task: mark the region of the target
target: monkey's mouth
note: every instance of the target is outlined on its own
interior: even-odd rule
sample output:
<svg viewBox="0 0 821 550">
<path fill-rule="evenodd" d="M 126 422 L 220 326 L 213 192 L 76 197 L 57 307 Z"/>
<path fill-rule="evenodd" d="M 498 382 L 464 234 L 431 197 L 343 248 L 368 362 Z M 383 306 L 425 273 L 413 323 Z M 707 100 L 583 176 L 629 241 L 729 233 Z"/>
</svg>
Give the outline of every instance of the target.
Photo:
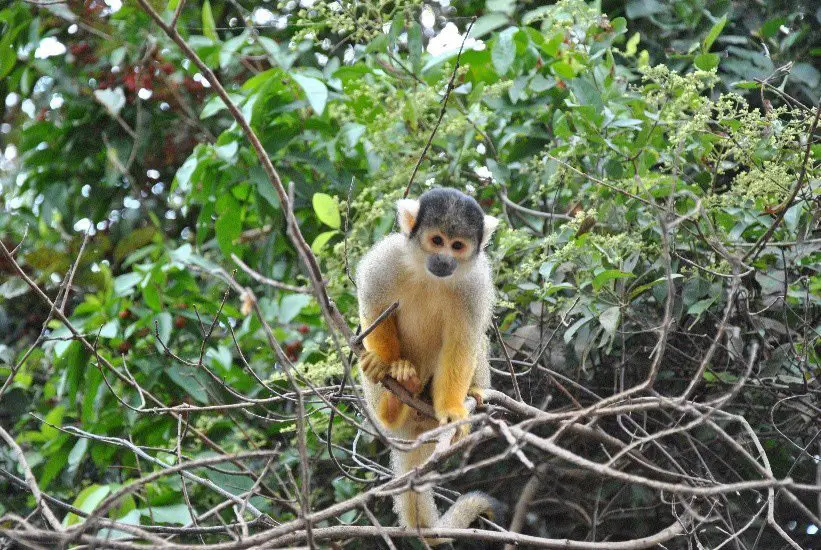
<svg viewBox="0 0 821 550">
<path fill-rule="evenodd" d="M 429 256 L 426 263 L 427 271 L 436 277 L 443 278 L 449 277 L 455 271 L 457 264 L 456 260 L 452 257 L 440 254 L 439 254 Z"/>
</svg>

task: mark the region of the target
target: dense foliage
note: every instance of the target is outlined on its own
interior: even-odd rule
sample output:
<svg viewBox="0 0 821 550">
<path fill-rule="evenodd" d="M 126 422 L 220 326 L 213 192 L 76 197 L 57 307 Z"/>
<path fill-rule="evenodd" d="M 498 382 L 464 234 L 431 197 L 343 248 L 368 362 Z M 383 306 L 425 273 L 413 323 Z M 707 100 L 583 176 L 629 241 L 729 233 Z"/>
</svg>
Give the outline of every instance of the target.
<svg viewBox="0 0 821 550">
<path fill-rule="evenodd" d="M 255 132 L 288 187 L 299 226 L 320 261 L 329 295 L 353 328 L 358 320 L 351 271 L 368 246 L 393 229 L 395 200 L 437 185 L 456 186 L 504 221 L 490 247 L 497 287 L 496 322 L 507 348 L 493 339 L 494 387 L 547 411 L 573 410 L 651 379 L 649 394 L 681 400 L 650 412 L 630 411 L 597 420 L 611 436 L 632 442 L 674 482 L 758 480 L 760 469 L 741 459 L 733 441 L 754 453 L 759 441 L 775 478 L 816 485 L 821 417 L 821 256 L 818 118 L 821 13 L 804 4 L 737 6 L 727 1 L 636 2 L 599 8 L 574 0 L 543 6 L 509 0 L 427 4 L 417 1 L 251 3 L 206 1 L 184 3 L 176 25 L 196 54 L 213 69 Z M 0 124 L 0 240 L 26 273 L 58 307 L 59 316 L 19 275 L 10 257 L 0 255 L 0 423 L 23 449 L 41 490 L 88 512 L 129 481 L 187 458 L 274 448 L 282 451 L 270 465 L 263 457 L 194 471 L 235 496 L 254 489 L 247 503 L 283 523 L 297 517 L 300 470 L 292 384 L 243 288 L 253 288 L 262 315 L 296 369 L 300 388 L 320 387 L 305 397 L 311 509 L 322 510 L 386 479 L 384 446 L 352 420 L 363 421 L 348 382 L 333 418 L 327 401 L 344 378 L 347 345 L 329 330 L 287 232 L 287 217 L 247 137 L 204 76 L 135 2 L 35 3 L 16 0 L 0 11 Z M 624 541 L 653 534 L 683 514 L 664 491 L 588 472 L 526 445 L 529 460 L 550 465 L 537 497 L 521 531 L 542 537 Z M 785 544 L 779 525 L 802 547 L 817 546 L 817 525 L 793 500 L 777 496 L 773 522 L 760 512 L 768 490 L 758 487 L 689 501 L 698 519 L 667 547 L 716 547 L 749 520 L 755 526 L 738 536 L 746 547 L 775 548 Z M 226 498 L 177 474 L 158 477 L 120 500 L 107 516 L 131 524 L 185 526 Z M 443 495 L 479 487 L 514 507 L 531 468 L 510 452 L 501 460 L 444 484 Z M 27 515 L 36 500 L 11 477 L 24 474 L 10 446 L 0 444 L 0 514 Z M 607 462 L 612 450 L 579 434 L 562 437 L 562 445 L 591 460 Z M 366 514 L 350 510 L 322 525 L 372 524 Z M 503 436 L 472 451 L 475 460 L 502 452 L 508 441 Z M 371 505 L 383 526 L 395 524 L 388 498 Z M 804 508 L 817 515 L 817 488 L 794 493 Z M 151 2 L 171 22 L 180 0 Z M 719 403 L 726 415 L 695 415 L 699 404 Z M 187 542 L 231 540 L 224 535 L 187 535 Z M 63 525 L 79 524 L 82 517 L 56 508 Z M 556 425 L 541 425 L 532 432 L 547 437 Z M 252 276 L 254 271 L 282 284 L 273 286 Z M 221 520 L 236 521 L 227 506 Z"/>
</svg>

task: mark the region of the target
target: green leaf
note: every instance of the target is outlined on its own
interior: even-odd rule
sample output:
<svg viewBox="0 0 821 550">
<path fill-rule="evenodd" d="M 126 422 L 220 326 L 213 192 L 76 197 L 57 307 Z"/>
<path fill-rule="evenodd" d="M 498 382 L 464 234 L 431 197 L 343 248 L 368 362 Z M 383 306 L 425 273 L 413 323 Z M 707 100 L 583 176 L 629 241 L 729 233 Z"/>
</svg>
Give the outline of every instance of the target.
<svg viewBox="0 0 821 550">
<path fill-rule="evenodd" d="M 569 63 L 562 61 L 558 61 L 551 64 L 550 67 L 554 74 L 568 80 L 575 78 L 576 74 L 572 67 Z"/>
<path fill-rule="evenodd" d="M 422 35 L 422 30 L 420 24 L 415 22 L 407 29 L 407 44 L 409 55 L 412 65 L 415 69 L 419 68 L 424 51 Z"/>
<path fill-rule="evenodd" d="M 220 249 L 226 257 L 230 257 L 230 255 L 235 249 L 234 241 L 239 237 L 242 231 L 242 211 L 238 202 L 230 194 L 226 194 L 218 199 L 217 210 L 219 213 L 214 226 L 217 241 Z"/>
<path fill-rule="evenodd" d="M 28 23 L 24 23 L 7 32 L 6 32 L 0 40 L 0 79 L 5 78 L 15 66 L 17 59 L 17 54 L 13 43 L 19 33 L 28 26 Z"/>
<path fill-rule="evenodd" d="M 777 35 L 780 27 L 786 23 L 786 17 L 776 17 L 768 20 L 761 26 L 759 32 L 763 38 L 771 38 Z"/>
<path fill-rule="evenodd" d="M 114 251 L 114 259 L 119 262 L 129 254 L 134 251 L 152 242 L 154 236 L 157 232 L 156 228 L 152 226 L 148 226 L 142 228 L 134 229 L 118 242 Z"/>
<path fill-rule="evenodd" d="M 491 57 L 496 73 L 501 76 L 506 74 L 511 67 L 515 59 L 516 51 L 516 46 L 514 40 L 514 35 L 519 30 L 515 27 L 510 27 L 499 34 L 492 48 Z"/>
<path fill-rule="evenodd" d="M 94 484 L 82 490 L 74 501 L 73 506 L 87 513 L 91 513 L 105 498 L 111 491 L 110 485 L 98 485 Z M 70 512 L 63 520 L 63 524 L 67 526 L 81 523 L 85 520 L 79 516 Z"/>
<path fill-rule="evenodd" d="M 711 297 L 700 300 L 690 305 L 687 310 L 687 314 L 699 316 L 705 311 L 714 303 L 716 299 L 715 297 Z"/>
<path fill-rule="evenodd" d="M 317 115 L 321 115 L 324 111 L 328 98 L 328 90 L 325 84 L 321 81 L 315 78 L 309 77 L 303 75 L 291 73 L 291 76 L 300 86 L 306 94 L 309 103 Z"/>
<path fill-rule="evenodd" d="M 119 321 L 116 319 L 112 319 L 105 324 L 99 331 L 99 337 L 104 338 L 112 338 L 116 337 L 119 327 Z"/>
<path fill-rule="evenodd" d="M 186 190 L 190 182 L 190 179 L 197 167 L 199 162 L 198 158 L 194 155 L 190 155 L 186 160 L 181 167 L 177 170 L 174 181 L 175 186 L 179 186 Z"/>
<path fill-rule="evenodd" d="M 193 519 L 187 505 L 183 504 L 177 504 L 165 506 L 153 506 L 150 511 L 147 509 L 140 509 L 140 513 L 147 517 L 152 517 L 156 523 L 171 523 L 181 525 L 187 525 L 192 523 Z"/>
<path fill-rule="evenodd" d="M 473 38 L 479 38 L 503 26 L 509 22 L 509 18 L 503 14 L 499 13 L 489 13 L 478 18 L 471 29 L 469 36 Z"/>
<path fill-rule="evenodd" d="M 707 71 L 711 70 L 717 67 L 720 59 L 718 54 L 710 53 L 704 53 L 697 55 L 694 59 L 694 63 L 699 69 Z"/>
<path fill-rule="evenodd" d="M 732 83 L 732 86 L 742 89 L 754 89 L 758 88 L 762 86 L 762 84 L 752 81 L 740 81 Z"/>
<path fill-rule="evenodd" d="M 662 3 L 657 0 L 630 0 L 626 5 L 625 10 L 627 17 L 631 19 L 635 19 L 644 17 L 648 17 L 655 14 L 663 13 L 669 9 Z"/>
<path fill-rule="evenodd" d="M 280 206 L 280 202 L 279 197 L 273 185 L 268 178 L 267 174 L 261 166 L 257 165 L 250 168 L 249 174 L 250 179 L 260 196 L 272 207 L 276 210 L 278 210 Z"/>
<path fill-rule="evenodd" d="M 17 278 L 11 278 L 0 285 L 0 296 L 8 300 L 22 295 L 28 292 L 30 288 L 24 280 Z"/>
<path fill-rule="evenodd" d="M 516 5 L 516 0 L 486 0 L 485 7 L 488 12 L 500 12 L 508 15 L 512 15 Z"/>
<path fill-rule="evenodd" d="M 405 26 L 404 13 L 400 10 L 398 10 L 391 22 L 387 37 L 388 37 L 388 42 L 391 48 L 395 47 L 398 38 Z"/>
<path fill-rule="evenodd" d="M 725 15 L 718 20 L 712 27 L 705 38 L 702 44 L 702 51 L 705 53 L 709 52 L 711 47 L 716 39 L 720 34 L 724 27 L 727 21 L 727 16 Z"/>
<path fill-rule="evenodd" d="M 705 382 L 714 383 L 720 381 L 726 384 L 730 384 L 737 381 L 738 377 L 726 372 L 714 372 L 708 369 L 703 373 L 703 378 Z M 798 378 L 798 382 L 800 383 L 800 378 Z M 784 378 L 778 377 L 782 380 Z"/>
<path fill-rule="evenodd" d="M 614 279 L 635 277 L 633 274 L 614 269 L 610 269 L 602 272 L 595 276 L 592 282 L 592 286 L 595 291 L 598 291 L 606 282 Z"/>
<path fill-rule="evenodd" d="M 148 279 L 142 287 L 142 296 L 145 303 L 155 311 L 160 311 L 162 307 L 162 300 L 158 284 L 154 281 L 153 278 Z"/>
<path fill-rule="evenodd" d="M 73 475 L 77 470 L 87 450 L 89 440 L 85 438 L 78 439 L 68 456 L 68 470 Z"/>
<path fill-rule="evenodd" d="M 612 338 L 615 334 L 620 320 L 620 306 L 613 306 L 604 310 L 599 316 L 599 323 Z"/>
<path fill-rule="evenodd" d="M 155 329 L 158 332 L 160 340 L 168 346 L 172 328 L 172 315 L 168 312 L 164 311 L 157 314 L 154 318 L 156 324 L 152 324 L 151 329 L 152 334 L 156 334 Z M 164 348 L 157 342 L 157 347 L 161 350 Z"/>
<path fill-rule="evenodd" d="M 795 63 L 793 66 L 790 74 L 792 79 L 798 80 L 804 83 L 811 88 L 817 88 L 821 79 L 821 73 L 809 63 L 800 62 L 802 63 Z"/>
<path fill-rule="evenodd" d="M 340 232 L 336 230 L 332 230 L 321 233 L 316 237 L 311 245 L 311 249 L 315 254 L 319 254 L 322 249 L 332 237 Z"/>
<path fill-rule="evenodd" d="M 222 145 L 216 145 L 214 148 L 218 158 L 223 161 L 233 164 L 236 160 L 235 158 L 239 148 L 239 143 L 236 141 L 231 141 L 227 143 Z"/>
<path fill-rule="evenodd" d="M 48 487 L 52 480 L 56 478 L 65 468 L 68 458 L 68 450 L 62 448 L 53 454 L 43 467 L 38 478 L 41 490 L 43 490 Z"/>
<path fill-rule="evenodd" d="M 636 54 L 638 45 L 640 41 L 641 36 L 639 32 L 636 32 L 630 37 L 626 43 L 625 48 L 625 55 L 631 57 Z"/>
<path fill-rule="evenodd" d="M 553 5 L 547 5 L 545 6 L 540 6 L 532 10 L 525 12 L 521 19 L 522 25 L 530 25 L 535 22 L 544 20 L 548 17 L 551 11 L 555 9 Z"/>
<path fill-rule="evenodd" d="M 201 369 L 197 369 L 187 366 L 174 364 L 166 368 L 165 372 L 173 382 L 199 403 L 204 404 L 209 404 L 209 399 L 206 389 L 208 382 L 208 375 L 204 373 Z"/>
<path fill-rule="evenodd" d="M 51 409 L 44 418 L 44 422 L 41 427 L 40 432 L 48 439 L 56 438 L 60 433 L 57 428 L 62 426 L 62 423 L 65 411 L 65 406 L 60 405 Z"/>
<path fill-rule="evenodd" d="M 179 4 L 180 0 L 169 0 L 167 6 L 166 5 L 166 10 L 170 12 L 174 12 Z"/>
<path fill-rule="evenodd" d="M 216 30 L 216 25 L 214 20 L 210 2 L 209 0 L 204 0 L 202 8 L 202 23 L 204 35 L 213 41 L 218 43 L 219 39 Z"/>
<path fill-rule="evenodd" d="M 556 57 L 560 50 L 561 45 L 565 38 L 564 32 L 558 32 L 553 35 L 551 39 L 543 44 L 542 49 L 548 56 L 552 57 Z"/>
<path fill-rule="evenodd" d="M 603 103 L 601 95 L 595 84 L 586 78 L 573 79 L 569 86 L 571 90 L 581 104 L 594 107 L 596 113 L 600 113 L 603 107 Z"/>
<path fill-rule="evenodd" d="M 637 287 L 631 292 L 630 301 L 636 299 L 640 295 L 650 289 L 659 284 L 667 282 L 667 277 L 661 277 L 651 282 Z M 671 279 L 675 280 L 676 279 L 683 278 L 683 275 L 676 273 L 677 274 L 672 274 Z"/>
<path fill-rule="evenodd" d="M 307 306 L 313 301 L 312 297 L 307 294 L 288 294 L 281 299 L 277 321 L 284 324 L 290 322 Z"/>
<path fill-rule="evenodd" d="M 114 292 L 116 296 L 125 296 L 131 293 L 130 291 L 135 287 L 143 280 L 144 276 L 143 274 L 135 272 L 131 272 L 119 276 L 114 279 Z"/>
<path fill-rule="evenodd" d="M 315 193 L 312 199 L 313 207 L 316 214 L 320 221 L 326 225 L 334 229 L 339 229 L 341 225 L 341 218 L 337 200 L 329 195 L 322 193 Z"/>
<path fill-rule="evenodd" d="M 208 358 L 210 366 L 215 370 L 219 370 L 226 372 L 230 370 L 233 362 L 231 350 L 225 346 L 220 345 L 216 348 L 209 348 L 206 353 L 206 358 Z"/>
<path fill-rule="evenodd" d="M 612 27 L 612 31 L 615 35 L 619 35 L 627 33 L 627 20 L 623 17 L 615 17 L 611 22 Z"/>
<path fill-rule="evenodd" d="M 204 106 L 200 114 L 200 119 L 205 119 L 215 114 L 224 109 L 227 109 L 227 106 L 224 102 L 221 97 L 217 95 L 209 99 Z M 235 93 L 229 93 L 228 96 L 232 103 L 237 104 L 241 103 L 246 98 L 243 95 Z"/>
</svg>

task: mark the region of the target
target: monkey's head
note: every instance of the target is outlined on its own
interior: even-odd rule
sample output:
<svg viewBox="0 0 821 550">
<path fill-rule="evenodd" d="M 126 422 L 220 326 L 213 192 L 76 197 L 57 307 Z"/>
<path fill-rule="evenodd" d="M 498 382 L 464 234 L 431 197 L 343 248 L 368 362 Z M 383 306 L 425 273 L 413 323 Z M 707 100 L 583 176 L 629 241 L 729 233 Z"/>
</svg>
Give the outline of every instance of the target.
<svg viewBox="0 0 821 550">
<path fill-rule="evenodd" d="M 401 231 L 406 235 L 419 263 L 424 264 L 426 272 L 438 278 L 458 277 L 460 273 L 466 273 L 473 262 L 481 255 L 498 223 L 498 219 L 484 214 L 478 203 L 472 198 L 457 190 L 450 188 L 436 188 L 423 193 L 418 200 L 402 199 L 397 202 L 398 219 Z"/>
</svg>

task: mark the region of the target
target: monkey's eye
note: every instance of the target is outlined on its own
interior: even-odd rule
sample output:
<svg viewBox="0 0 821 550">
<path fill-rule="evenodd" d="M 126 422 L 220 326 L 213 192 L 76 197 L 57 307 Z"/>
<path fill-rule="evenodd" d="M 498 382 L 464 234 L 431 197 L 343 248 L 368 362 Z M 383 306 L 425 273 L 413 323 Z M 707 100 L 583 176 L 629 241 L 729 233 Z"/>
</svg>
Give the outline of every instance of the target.
<svg viewBox="0 0 821 550">
<path fill-rule="evenodd" d="M 464 244 L 464 243 L 460 241 L 456 241 L 452 243 L 452 247 L 453 249 L 458 251 L 463 249 L 465 245 Z"/>
<path fill-rule="evenodd" d="M 438 235 L 434 235 L 431 240 L 434 245 L 437 246 L 441 246 L 445 243 L 442 237 Z"/>
</svg>

